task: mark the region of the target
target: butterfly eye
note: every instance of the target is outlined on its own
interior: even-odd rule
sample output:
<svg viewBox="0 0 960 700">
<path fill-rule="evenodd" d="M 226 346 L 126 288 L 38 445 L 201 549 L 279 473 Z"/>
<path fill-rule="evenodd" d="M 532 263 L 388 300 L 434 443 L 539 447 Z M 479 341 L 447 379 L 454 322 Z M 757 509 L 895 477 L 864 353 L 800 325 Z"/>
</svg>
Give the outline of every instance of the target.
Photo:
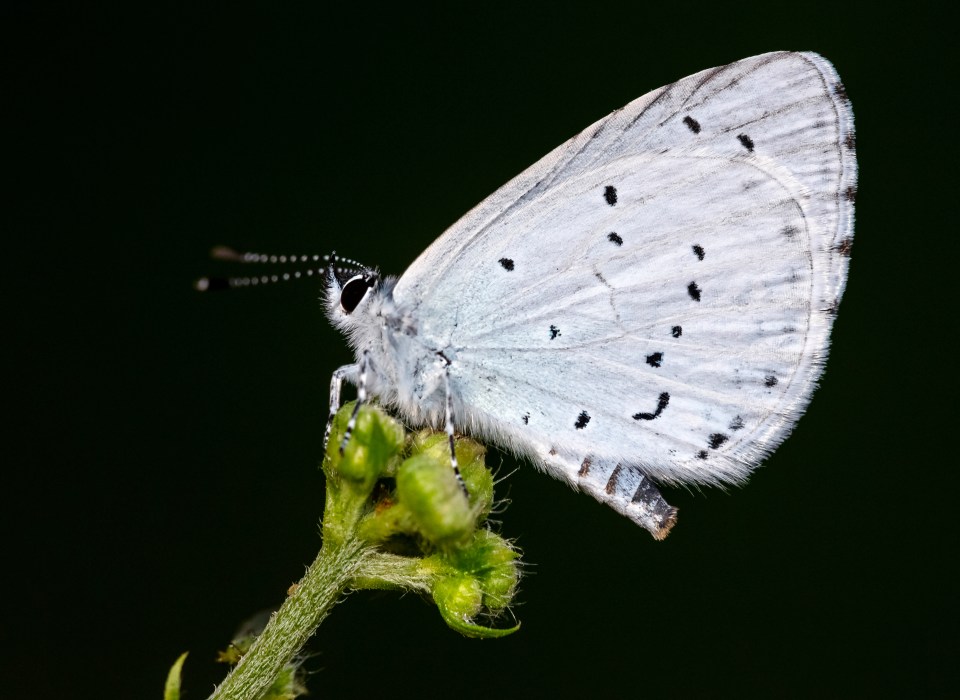
<svg viewBox="0 0 960 700">
<path fill-rule="evenodd" d="M 340 305 L 344 312 L 348 314 L 352 313 L 358 305 L 372 285 L 373 280 L 362 275 L 357 275 L 346 282 L 341 290 L 340 299 Z"/>
</svg>

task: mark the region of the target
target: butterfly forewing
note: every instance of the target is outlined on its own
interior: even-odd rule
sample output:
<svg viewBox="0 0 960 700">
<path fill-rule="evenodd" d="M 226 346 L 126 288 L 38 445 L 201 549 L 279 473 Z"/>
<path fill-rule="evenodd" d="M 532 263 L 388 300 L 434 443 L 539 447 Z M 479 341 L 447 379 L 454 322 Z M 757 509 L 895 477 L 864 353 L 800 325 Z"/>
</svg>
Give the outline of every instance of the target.
<svg viewBox="0 0 960 700">
<path fill-rule="evenodd" d="M 856 171 L 850 106 L 830 64 L 814 54 L 774 53 L 703 72 L 646 95 L 585 130 L 493 194 L 437 240 L 398 281 L 393 298 L 405 318 L 416 319 L 423 342 L 444 348 L 459 425 L 528 455 L 552 472 L 650 527 L 632 511 L 645 489 L 644 475 L 666 482 L 726 483 L 738 481 L 785 437 L 809 400 L 826 355 L 830 326 L 844 285 L 851 238 Z"/>
</svg>

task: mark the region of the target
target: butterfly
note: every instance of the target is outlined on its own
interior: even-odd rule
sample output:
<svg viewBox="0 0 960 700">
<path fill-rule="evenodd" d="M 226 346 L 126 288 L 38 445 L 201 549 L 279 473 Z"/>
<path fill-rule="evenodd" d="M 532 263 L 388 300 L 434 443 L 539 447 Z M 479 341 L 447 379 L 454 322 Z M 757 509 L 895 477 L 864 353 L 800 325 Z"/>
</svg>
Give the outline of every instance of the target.
<svg viewBox="0 0 960 700">
<path fill-rule="evenodd" d="M 333 255 L 325 271 L 326 311 L 333 324 L 346 334 L 357 361 L 335 370 L 331 383 L 331 418 L 338 408 L 343 381 L 358 385 L 358 405 L 374 396 L 414 425 L 446 425 L 452 450 L 454 430 L 497 444 L 620 512 L 662 540 L 678 516 L 657 488 L 659 484 L 738 485 L 785 439 L 807 406 L 825 364 L 831 328 L 846 281 L 852 242 L 857 169 L 851 104 L 832 64 L 815 53 L 775 52 L 707 70 L 646 94 L 579 133 L 485 199 L 429 246 L 399 278 L 381 275 L 378 270 Z"/>
</svg>

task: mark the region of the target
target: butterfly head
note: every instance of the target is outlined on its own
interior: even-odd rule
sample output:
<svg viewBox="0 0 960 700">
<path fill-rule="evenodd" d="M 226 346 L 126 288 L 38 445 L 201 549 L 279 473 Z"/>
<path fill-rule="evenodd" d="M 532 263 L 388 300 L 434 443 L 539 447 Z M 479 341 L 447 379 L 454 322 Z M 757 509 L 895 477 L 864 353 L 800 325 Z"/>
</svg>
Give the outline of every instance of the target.
<svg viewBox="0 0 960 700">
<path fill-rule="evenodd" d="M 340 257 L 332 253 L 327 257 L 326 278 L 326 301 L 327 313 L 331 320 L 339 327 L 348 329 L 357 323 L 356 318 L 364 316 L 368 306 L 381 286 L 381 278 L 378 271 L 355 261 Z"/>
</svg>

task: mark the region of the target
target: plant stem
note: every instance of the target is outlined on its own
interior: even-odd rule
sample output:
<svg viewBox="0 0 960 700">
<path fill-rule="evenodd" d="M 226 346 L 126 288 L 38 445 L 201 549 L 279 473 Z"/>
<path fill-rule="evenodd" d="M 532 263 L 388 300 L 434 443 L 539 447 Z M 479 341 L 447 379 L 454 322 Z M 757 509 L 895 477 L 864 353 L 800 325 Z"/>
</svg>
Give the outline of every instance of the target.
<svg viewBox="0 0 960 700">
<path fill-rule="evenodd" d="M 303 646 L 329 612 L 373 551 L 358 540 L 351 538 L 331 546 L 324 546 L 296 589 L 286 600 L 248 651 L 208 700 L 255 700 L 261 697 L 279 675 L 282 669 Z"/>
<path fill-rule="evenodd" d="M 425 558 L 405 557 L 377 551 L 372 551 L 357 571 L 351 586 L 359 590 L 366 589 L 399 589 L 429 593 L 431 589 L 431 584 L 439 572 L 439 567 Z"/>
</svg>

